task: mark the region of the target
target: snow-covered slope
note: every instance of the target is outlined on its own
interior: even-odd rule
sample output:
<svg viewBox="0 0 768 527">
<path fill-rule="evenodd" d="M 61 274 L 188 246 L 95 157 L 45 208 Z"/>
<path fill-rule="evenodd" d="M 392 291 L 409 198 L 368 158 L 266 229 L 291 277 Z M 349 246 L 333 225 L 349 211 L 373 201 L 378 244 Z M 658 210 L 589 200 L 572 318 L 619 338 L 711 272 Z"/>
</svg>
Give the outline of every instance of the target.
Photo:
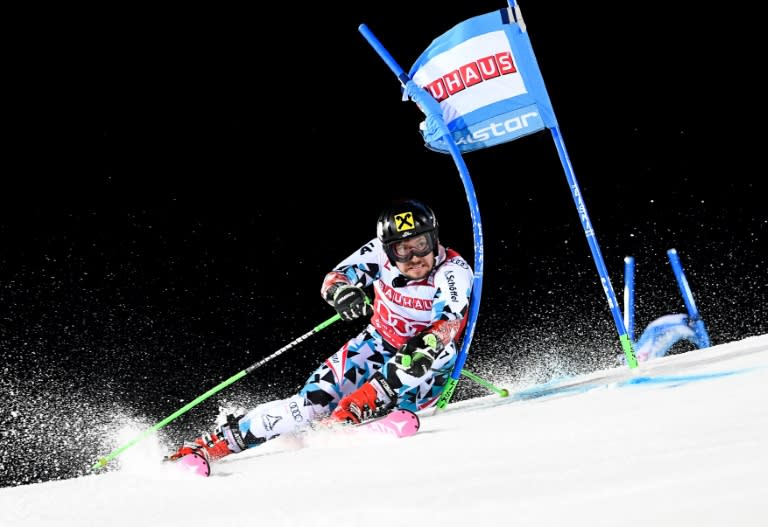
<svg viewBox="0 0 768 527">
<path fill-rule="evenodd" d="M 623 367 L 527 387 L 511 387 L 512 395 L 504 400 L 496 395 L 455 403 L 439 414 L 423 413 L 421 432 L 408 439 L 317 434 L 300 439 L 282 438 L 214 465 L 211 478 L 190 477 L 160 464 L 161 448 L 151 437 L 124 454 L 119 471 L 67 480 L 0 489 L 0 525 L 49 526 L 193 526 L 197 525 L 330 526 L 456 525 L 615 526 L 762 526 L 768 524 L 768 334 L 732 343 L 653 360 L 632 371 Z"/>
</svg>

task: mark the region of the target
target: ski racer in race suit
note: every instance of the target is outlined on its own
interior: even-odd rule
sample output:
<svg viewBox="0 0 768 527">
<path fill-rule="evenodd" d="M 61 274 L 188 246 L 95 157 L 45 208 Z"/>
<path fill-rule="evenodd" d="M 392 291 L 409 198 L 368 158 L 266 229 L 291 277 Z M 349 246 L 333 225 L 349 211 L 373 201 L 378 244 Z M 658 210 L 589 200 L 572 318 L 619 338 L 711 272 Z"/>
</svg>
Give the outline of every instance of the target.
<svg viewBox="0 0 768 527">
<path fill-rule="evenodd" d="M 338 313 L 343 320 L 356 321 L 370 316 L 370 322 L 362 332 L 347 342 L 312 373 L 299 393 L 286 399 L 261 404 L 239 417 L 230 415 L 215 433 L 206 435 L 183 447 L 169 458 L 176 459 L 200 447 L 211 460 L 255 446 L 280 435 L 294 433 L 315 421 L 330 416 L 330 420 L 356 423 L 387 413 L 397 407 L 417 411 L 435 404 L 455 364 L 458 343 L 465 327 L 473 278 L 472 269 L 459 254 L 439 243 L 437 218 L 429 207 L 415 199 L 395 202 L 380 214 L 377 225 L 377 236 L 338 264 L 324 279 L 320 294 Z M 372 286 L 375 295 L 371 306 L 363 288 Z"/>
</svg>

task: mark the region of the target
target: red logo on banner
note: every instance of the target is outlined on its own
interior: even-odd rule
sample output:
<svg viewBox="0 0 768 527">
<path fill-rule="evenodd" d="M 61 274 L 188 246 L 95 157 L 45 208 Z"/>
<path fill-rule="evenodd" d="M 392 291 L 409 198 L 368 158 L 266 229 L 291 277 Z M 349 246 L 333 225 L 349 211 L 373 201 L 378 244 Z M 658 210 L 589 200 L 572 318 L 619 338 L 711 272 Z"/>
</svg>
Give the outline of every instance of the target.
<svg viewBox="0 0 768 527">
<path fill-rule="evenodd" d="M 488 56 L 466 64 L 440 77 L 425 87 L 438 102 L 442 101 L 455 94 L 467 88 L 490 79 L 517 72 L 511 52 L 507 51 Z"/>
</svg>

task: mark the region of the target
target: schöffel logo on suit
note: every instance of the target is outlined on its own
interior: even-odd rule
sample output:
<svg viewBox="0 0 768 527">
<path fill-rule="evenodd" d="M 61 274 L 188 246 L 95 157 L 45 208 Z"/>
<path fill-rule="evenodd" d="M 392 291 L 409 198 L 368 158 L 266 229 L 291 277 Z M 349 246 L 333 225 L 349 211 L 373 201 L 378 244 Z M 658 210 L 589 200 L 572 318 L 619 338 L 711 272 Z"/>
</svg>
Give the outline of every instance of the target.
<svg viewBox="0 0 768 527">
<path fill-rule="evenodd" d="M 459 299 L 454 274 L 451 270 L 445 273 L 449 288 L 449 293 L 452 302 L 458 302 Z"/>
<path fill-rule="evenodd" d="M 436 100 L 440 102 L 457 93 L 476 84 L 495 78 L 517 72 L 512 55 L 510 51 L 504 51 L 467 63 L 444 75 L 425 86 Z"/>
</svg>

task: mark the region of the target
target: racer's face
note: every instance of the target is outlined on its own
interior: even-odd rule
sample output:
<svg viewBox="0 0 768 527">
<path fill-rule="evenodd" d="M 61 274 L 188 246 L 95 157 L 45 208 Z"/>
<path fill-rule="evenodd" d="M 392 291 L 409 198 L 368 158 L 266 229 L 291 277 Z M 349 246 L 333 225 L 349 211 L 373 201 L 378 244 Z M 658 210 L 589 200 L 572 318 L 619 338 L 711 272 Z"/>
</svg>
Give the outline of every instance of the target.
<svg viewBox="0 0 768 527">
<path fill-rule="evenodd" d="M 419 280 L 427 277 L 434 267 L 435 263 L 435 257 L 431 247 L 425 244 L 424 236 L 418 236 L 412 239 L 409 239 L 398 242 L 394 250 L 397 256 L 396 265 L 400 272 L 411 280 Z"/>
</svg>

